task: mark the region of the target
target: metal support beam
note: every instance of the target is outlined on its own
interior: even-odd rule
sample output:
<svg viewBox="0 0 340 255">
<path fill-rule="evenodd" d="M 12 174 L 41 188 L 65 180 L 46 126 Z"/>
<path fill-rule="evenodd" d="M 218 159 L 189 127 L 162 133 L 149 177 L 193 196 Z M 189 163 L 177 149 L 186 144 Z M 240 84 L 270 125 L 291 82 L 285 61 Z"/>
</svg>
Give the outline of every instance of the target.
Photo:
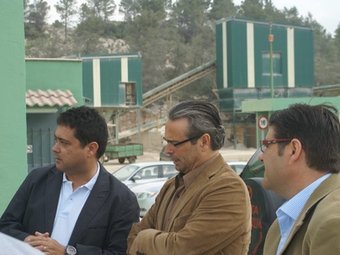
<svg viewBox="0 0 340 255">
<path fill-rule="evenodd" d="M 161 98 L 171 94 L 175 91 L 183 87 L 188 85 L 193 82 L 210 74 L 215 72 L 215 61 L 211 61 L 186 73 L 171 80 L 143 94 L 143 107 L 148 105 Z"/>
</svg>

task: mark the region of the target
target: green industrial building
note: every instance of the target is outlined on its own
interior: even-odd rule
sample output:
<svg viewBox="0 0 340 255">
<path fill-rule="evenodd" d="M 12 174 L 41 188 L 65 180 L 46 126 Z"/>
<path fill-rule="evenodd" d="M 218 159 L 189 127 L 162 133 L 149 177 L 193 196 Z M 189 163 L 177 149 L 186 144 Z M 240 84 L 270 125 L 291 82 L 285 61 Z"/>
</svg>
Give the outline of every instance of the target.
<svg viewBox="0 0 340 255">
<path fill-rule="evenodd" d="M 27 158 L 29 171 L 35 168 L 51 164 L 55 161 L 51 149 L 54 138 L 54 131 L 56 127 L 56 119 L 60 112 L 70 107 L 87 104 L 86 105 L 97 108 L 107 120 L 113 124 L 109 127 L 115 127 L 112 132 L 112 137 L 117 137 L 118 130 L 118 121 L 119 113 L 129 110 L 136 111 L 142 104 L 141 62 L 141 58 L 139 54 L 126 54 L 122 55 L 102 56 L 86 57 L 75 59 L 26 59 L 26 73 L 27 141 Z"/>
<path fill-rule="evenodd" d="M 142 83 L 141 54 L 126 54 L 122 55 L 103 56 L 89 57 L 82 57 L 83 67 L 83 96 L 84 94 L 86 104 L 97 108 L 114 107 L 130 107 L 142 106 Z"/>
<path fill-rule="evenodd" d="M 241 102 L 248 99 L 281 98 L 304 97 L 312 96 L 314 81 L 314 42 L 312 29 L 305 27 L 299 27 L 237 19 L 224 19 L 216 22 L 216 81 L 218 100 L 220 109 L 225 115 L 233 135 L 238 142 L 250 146 L 256 146 L 255 114 L 241 113 Z"/>
</svg>

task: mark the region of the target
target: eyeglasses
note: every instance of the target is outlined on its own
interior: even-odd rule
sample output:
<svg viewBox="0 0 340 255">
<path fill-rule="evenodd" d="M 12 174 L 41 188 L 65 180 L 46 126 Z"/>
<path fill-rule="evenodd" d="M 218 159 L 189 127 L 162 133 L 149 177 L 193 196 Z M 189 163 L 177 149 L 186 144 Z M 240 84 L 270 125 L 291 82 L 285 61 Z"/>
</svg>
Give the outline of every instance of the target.
<svg viewBox="0 0 340 255">
<path fill-rule="evenodd" d="M 177 141 L 172 141 L 168 140 L 164 137 L 163 136 L 163 140 L 167 142 L 167 144 L 169 144 L 175 147 L 176 147 L 187 142 L 200 138 L 203 135 L 198 135 L 200 136 L 196 136 L 186 139 L 185 140 L 176 142 Z"/>
<path fill-rule="evenodd" d="M 280 143 L 289 142 L 292 140 L 288 138 L 279 138 L 277 139 L 265 139 L 261 141 L 261 145 L 260 148 L 263 153 L 269 146 L 269 145 L 274 144 Z"/>
</svg>

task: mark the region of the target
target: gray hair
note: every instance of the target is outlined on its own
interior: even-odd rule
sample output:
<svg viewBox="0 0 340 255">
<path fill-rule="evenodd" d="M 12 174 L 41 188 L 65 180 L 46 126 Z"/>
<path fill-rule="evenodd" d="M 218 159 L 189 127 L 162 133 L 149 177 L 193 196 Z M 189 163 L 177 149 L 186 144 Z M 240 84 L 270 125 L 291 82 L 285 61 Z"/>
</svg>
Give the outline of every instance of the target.
<svg viewBox="0 0 340 255">
<path fill-rule="evenodd" d="M 169 112 L 168 116 L 169 120 L 174 120 L 182 118 L 186 118 L 189 122 L 189 126 L 187 136 L 190 137 L 199 137 L 206 133 L 210 134 L 211 140 L 211 149 L 216 150 L 221 149 L 224 144 L 225 132 L 219 113 L 218 109 L 212 104 L 208 102 L 195 100 L 188 100 L 180 103 L 174 106 Z M 193 144 L 196 141 L 192 141 Z"/>
</svg>

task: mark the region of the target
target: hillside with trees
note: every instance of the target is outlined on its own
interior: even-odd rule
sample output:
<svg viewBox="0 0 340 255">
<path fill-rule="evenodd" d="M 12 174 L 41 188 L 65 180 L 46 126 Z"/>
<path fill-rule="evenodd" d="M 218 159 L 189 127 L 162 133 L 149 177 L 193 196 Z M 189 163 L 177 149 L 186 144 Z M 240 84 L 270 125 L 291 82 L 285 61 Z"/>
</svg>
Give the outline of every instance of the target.
<svg viewBox="0 0 340 255">
<path fill-rule="evenodd" d="M 44 0 L 24 0 L 24 7 L 26 50 L 26 57 L 56 58 L 61 57 L 77 57 L 87 55 L 117 54 L 131 52 L 141 52 L 143 62 L 143 83 L 145 92 L 185 72 L 201 65 L 215 58 L 215 24 L 217 20 L 228 17 L 245 18 L 252 20 L 291 25 L 311 27 L 314 31 L 315 65 L 315 79 L 316 85 L 340 84 L 340 23 L 333 37 L 310 15 L 306 17 L 301 16 L 296 8 L 285 9 L 281 10 L 277 9 L 270 0 L 244 0 L 241 5 L 235 5 L 232 0 L 122 0 L 118 7 L 113 0 L 88 0 L 77 9 L 76 0 L 58 0 L 55 7 L 61 18 L 50 24 L 46 23 L 51 6 Z M 192 97 L 199 95 L 205 95 L 212 97 L 213 79 L 205 78 L 195 82 L 195 96 L 191 87 L 182 89 L 179 96 Z M 123 16 L 123 21 L 116 21 L 114 15 L 117 8 Z"/>
</svg>

